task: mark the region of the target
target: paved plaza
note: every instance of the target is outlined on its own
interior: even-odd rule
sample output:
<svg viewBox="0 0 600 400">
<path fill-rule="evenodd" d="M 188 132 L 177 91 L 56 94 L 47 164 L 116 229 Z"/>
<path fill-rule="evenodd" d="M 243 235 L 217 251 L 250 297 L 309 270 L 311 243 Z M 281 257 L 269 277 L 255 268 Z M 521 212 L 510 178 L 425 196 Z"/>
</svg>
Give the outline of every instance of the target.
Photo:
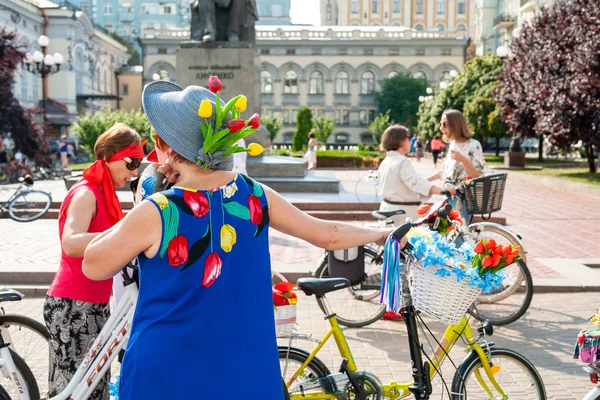
<svg viewBox="0 0 600 400">
<path fill-rule="evenodd" d="M 551 399 L 579 399 L 592 387 L 579 362 L 571 358 L 574 343 L 579 329 L 592 327 L 586 321 L 600 305 L 600 246 L 595 228 L 600 224 L 600 190 L 594 187 L 516 172 L 510 172 L 502 211 L 498 215 L 506 217 L 508 226 L 523 236 L 524 244 L 528 251 L 528 262 L 536 285 L 551 293 L 536 292 L 529 312 L 520 320 L 506 327 L 497 328 L 493 339 L 499 346 L 508 347 L 522 353 L 532 361 L 540 371 Z M 41 220 L 27 224 L 19 224 L 3 218 L 0 222 L 0 272 L 8 270 L 15 271 L 56 270 L 60 251 L 57 234 L 57 221 Z M 371 326 L 359 329 L 346 329 L 349 344 L 360 368 L 374 372 L 385 382 L 390 380 L 409 381 L 407 338 L 404 323 L 379 321 Z M 271 231 L 270 238 L 273 269 L 283 273 L 303 273 L 315 270 L 322 251 L 305 242 Z M 285 194 L 290 201 L 375 202 L 374 185 L 356 182 L 369 171 L 363 170 L 323 170 L 314 173 L 341 179 L 341 193 L 336 195 Z M 298 331 L 319 337 L 325 334 L 327 326 L 314 299 L 301 295 L 298 310 Z M 7 304 L 5 308 L 12 313 L 21 313 L 40 320 L 43 299 L 28 299 L 20 303 Z M 333 346 L 326 346 L 319 356 L 333 372 L 338 369 L 340 360 Z M 63 182 L 41 182 L 36 184 L 52 188 L 54 200 L 60 200 L 65 191 L 58 186 Z M 414 165 L 425 177 L 434 171 L 429 160 Z M 464 346 L 458 344 L 451 354 L 457 364 L 464 356 Z M 449 381 L 453 373 L 451 364 L 447 362 L 444 367 L 444 378 Z M 441 333 L 443 325 L 427 319 L 434 332 Z M 437 379 L 435 390 L 439 397 L 441 380 Z M 313 344 L 300 342 L 296 346 L 310 348 Z"/>
</svg>

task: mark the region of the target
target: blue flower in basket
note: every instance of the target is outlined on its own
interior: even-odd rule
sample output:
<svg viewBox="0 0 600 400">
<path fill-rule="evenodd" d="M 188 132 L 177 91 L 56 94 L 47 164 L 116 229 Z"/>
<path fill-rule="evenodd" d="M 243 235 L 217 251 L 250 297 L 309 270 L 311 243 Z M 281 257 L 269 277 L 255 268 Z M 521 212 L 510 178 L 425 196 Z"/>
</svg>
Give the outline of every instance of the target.
<svg viewBox="0 0 600 400">
<path fill-rule="evenodd" d="M 435 275 L 437 275 L 443 278 L 451 275 L 451 271 L 448 270 L 444 268 L 439 268 L 435 273 Z"/>
<path fill-rule="evenodd" d="M 428 268 L 434 266 L 439 265 L 438 262 L 438 257 L 435 256 L 437 255 L 430 253 L 428 253 L 422 261 L 423 265 Z"/>
<path fill-rule="evenodd" d="M 463 280 L 467 277 L 467 271 L 461 267 L 459 266 L 452 268 L 452 271 L 456 277 L 457 278 L 457 282 L 461 282 Z"/>
</svg>

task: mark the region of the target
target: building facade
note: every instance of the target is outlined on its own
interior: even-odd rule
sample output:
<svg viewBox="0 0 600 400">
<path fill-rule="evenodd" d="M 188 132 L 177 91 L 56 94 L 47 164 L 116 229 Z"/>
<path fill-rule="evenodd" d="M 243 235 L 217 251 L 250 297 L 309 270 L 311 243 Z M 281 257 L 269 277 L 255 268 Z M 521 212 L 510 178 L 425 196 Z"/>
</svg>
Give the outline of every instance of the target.
<svg viewBox="0 0 600 400">
<path fill-rule="evenodd" d="M 256 25 L 287 25 L 291 24 L 290 12 L 291 6 L 291 0 L 256 0 L 256 4 L 258 9 L 259 19 Z"/>
<path fill-rule="evenodd" d="M 328 116 L 336 120 L 336 129 L 329 142 L 337 145 L 371 143 L 373 139 L 368 127 L 376 115 L 375 93 L 380 87 L 384 79 L 399 73 L 408 73 L 414 76 L 427 78 L 432 87 L 448 76 L 451 70 L 459 70 L 464 63 L 467 40 L 460 32 L 417 32 L 401 27 L 366 27 L 348 26 L 326 27 L 260 26 L 257 30 L 256 50 L 261 62 L 260 82 L 262 115 L 279 117 L 285 125 L 275 140 L 276 145 L 290 143 L 295 128 L 297 112 L 304 107 L 310 107 L 315 117 Z M 151 81 L 154 74 L 158 74 L 162 79 L 177 81 L 176 51 L 181 40 L 170 32 L 156 32 L 141 41 L 143 49 L 144 79 L 146 83 Z"/>
<path fill-rule="evenodd" d="M 19 34 L 18 41 L 25 51 L 32 53 L 37 50 L 42 50 L 37 41 L 40 35 L 45 35 L 51 40 L 46 50 L 47 54 L 61 53 L 65 58 L 59 72 L 51 75 L 43 82 L 39 75 L 30 73 L 23 67 L 17 70 L 13 92 L 20 104 L 27 108 L 42 104 L 42 84 L 46 84 L 48 119 L 54 125 L 49 131 L 53 137 L 68 132 L 68 128 L 76 116 L 106 108 L 116 108 L 117 92 L 117 71 L 128 61 L 127 49 L 111 37 L 94 27 L 90 18 L 83 12 L 70 10 L 45 0 L 5 0 L 0 6 L 0 25 Z"/>
</svg>

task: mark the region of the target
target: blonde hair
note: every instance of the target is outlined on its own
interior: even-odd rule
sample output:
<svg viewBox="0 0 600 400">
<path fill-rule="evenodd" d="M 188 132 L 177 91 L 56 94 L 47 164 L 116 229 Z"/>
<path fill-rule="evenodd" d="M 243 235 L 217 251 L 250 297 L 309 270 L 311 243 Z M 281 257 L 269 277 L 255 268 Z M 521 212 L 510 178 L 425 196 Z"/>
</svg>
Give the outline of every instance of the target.
<svg viewBox="0 0 600 400">
<path fill-rule="evenodd" d="M 462 141 L 467 140 L 473 137 L 473 135 L 468 126 L 468 124 L 464 116 L 460 111 L 451 109 L 444 111 L 442 117 L 446 117 L 446 122 L 448 128 L 452 134 L 454 140 Z"/>
</svg>

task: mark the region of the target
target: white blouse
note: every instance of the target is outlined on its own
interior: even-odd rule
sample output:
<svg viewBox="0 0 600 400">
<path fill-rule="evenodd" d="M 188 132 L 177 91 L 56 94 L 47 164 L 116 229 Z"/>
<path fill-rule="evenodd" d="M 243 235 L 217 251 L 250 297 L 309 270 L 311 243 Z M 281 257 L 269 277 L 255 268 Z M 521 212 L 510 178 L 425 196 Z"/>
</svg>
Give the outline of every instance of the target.
<svg viewBox="0 0 600 400">
<path fill-rule="evenodd" d="M 380 165 L 378 171 L 379 184 L 378 193 L 382 198 L 396 202 L 404 202 L 408 203 L 422 201 L 429 196 L 429 193 L 433 184 L 425 179 L 417 172 L 408 158 L 395 151 L 388 151 L 385 158 Z"/>
<path fill-rule="evenodd" d="M 468 158 L 475 168 L 483 174 L 487 173 L 487 169 L 481 144 L 476 139 L 470 139 L 462 143 L 458 143 L 455 141 L 451 141 L 448 147 L 447 154 L 443 161 L 442 168 L 440 175 L 441 180 L 444 185 L 448 184 L 458 188 L 461 184 L 461 181 L 466 180 L 467 172 L 465 167 L 462 163 L 452 159 L 451 156 L 453 150 L 457 151 Z"/>
</svg>

